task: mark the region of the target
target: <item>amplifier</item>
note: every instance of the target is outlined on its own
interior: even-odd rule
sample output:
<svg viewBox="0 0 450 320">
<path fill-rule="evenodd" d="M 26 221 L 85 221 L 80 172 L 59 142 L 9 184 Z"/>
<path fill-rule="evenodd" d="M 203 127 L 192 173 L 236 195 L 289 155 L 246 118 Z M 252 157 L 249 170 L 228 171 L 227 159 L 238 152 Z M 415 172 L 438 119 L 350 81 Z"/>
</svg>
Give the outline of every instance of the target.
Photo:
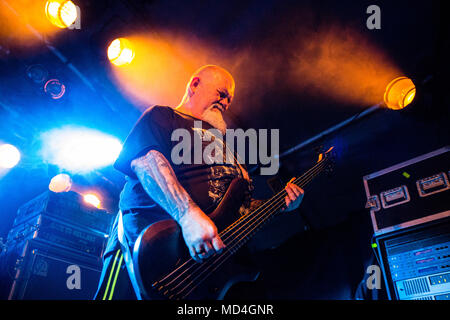
<svg viewBox="0 0 450 320">
<path fill-rule="evenodd" d="M 59 220 L 64 220 L 73 224 L 97 230 L 101 232 L 108 233 L 112 219 L 112 215 L 108 213 L 104 210 L 98 209 L 84 202 L 81 195 L 72 191 L 61 193 L 56 193 L 47 191 L 21 206 L 18 210 L 14 223 L 15 226 L 25 222 L 35 215 L 41 214 L 55 217 Z"/>
<path fill-rule="evenodd" d="M 445 218 L 402 230 L 384 234 L 375 238 L 376 250 L 385 280 L 389 298 L 401 300 L 450 300 L 450 218 Z"/>
<path fill-rule="evenodd" d="M 50 246 L 37 240 L 30 240 L 25 242 L 22 252 L 19 256 L 12 274 L 14 274 L 14 280 L 8 298 L 10 300 L 90 300 L 94 297 L 97 287 L 101 272 L 101 260 L 91 257 L 76 254 Z"/>
<path fill-rule="evenodd" d="M 30 239 L 37 239 L 44 243 L 64 249 L 75 251 L 96 257 L 101 257 L 105 246 L 107 235 L 97 230 L 79 226 L 56 219 L 51 216 L 40 214 L 31 218 L 22 223 L 13 227 L 8 234 L 6 245 L 9 251 L 9 247 L 13 246 Z"/>
<path fill-rule="evenodd" d="M 450 171 L 450 147 L 448 146 L 368 175 L 363 178 L 367 199 L 366 208 L 370 209 L 372 223 L 375 235 L 378 235 L 450 216 L 450 185 L 449 181 Z"/>
</svg>

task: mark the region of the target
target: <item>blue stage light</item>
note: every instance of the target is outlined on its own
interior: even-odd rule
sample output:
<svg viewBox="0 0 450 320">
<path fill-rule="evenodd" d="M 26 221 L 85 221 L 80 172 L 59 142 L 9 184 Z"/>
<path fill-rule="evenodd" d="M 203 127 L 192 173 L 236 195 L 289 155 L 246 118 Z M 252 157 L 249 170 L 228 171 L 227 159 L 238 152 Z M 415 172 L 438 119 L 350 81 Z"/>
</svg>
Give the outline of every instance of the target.
<svg viewBox="0 0 450 320">
<path fill-rule="evenodd" d="M 8 169 L 13 167 L 19 162 L 21 157 L 18 149 L 12 145 L 8 144 L 3 144 L 1 145 L 0 146 L 0 168 L 4 168 Z"/>
<path fill-rule="evenodd" d="M 81 127 L 68 126 L 51 130 L 41 135 L 42 145 L 41 154 L 44 160 L 52 164 L 56 165 L 60 168 L 73 173 L 84 173 L 110 165 L 115 161 L 122 148 L 120 141 L 114 137 L 92 129 Z"/>
</svg>

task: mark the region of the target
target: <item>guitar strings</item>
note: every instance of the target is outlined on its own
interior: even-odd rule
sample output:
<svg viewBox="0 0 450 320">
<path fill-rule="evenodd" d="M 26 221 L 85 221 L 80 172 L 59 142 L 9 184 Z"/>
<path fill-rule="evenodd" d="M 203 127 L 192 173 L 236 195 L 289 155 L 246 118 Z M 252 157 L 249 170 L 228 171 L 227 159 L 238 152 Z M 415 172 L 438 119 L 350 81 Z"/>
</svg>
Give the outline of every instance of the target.
<svg viewBox="0 0 450 320">
<path fill-rule="evenodd" d="M 233 229 L 237 224 L 242 223 L 247 219 L 250 221 L 245 221 L 245 224 L 254 219 L 258 217 L 258 211 L 263 210 L 268 208 L 268 204 L 283 194 L 284 189 L 277 194 L 273 196 L 254 211 L 247 214 L 243 216 L 238 219 L 218 235 L 226 241 L 230 237 L 224 238 L 227 233 Z M 307 178 L 307 176 L 311 174 L 311 171 L 315 171 L 313 175 L 318 171 L 314 170 L 318 168 L 325 162 L 325 158 L 323 160 L 317 163 L 300 177 L 294 180 L 299 180 L 298 182 L 303 179 Z M 165 280 L 185 265 L 190 262 L 194 262 L 193 258 L 191 258 L 163 278 L 157 282 L 161 282 Z M 167 284 L 168 286 L 173 280 Z M 177 277 L 177 278 L 184 273 L 184 272 Z M 189 269 L 185 270 L 188 271 Z M 260 212 L 261 213 L 264 211 Z"/>
<path fill-rule="evenodd" d="M 237 240 L 237 242 L 223 254 L 217 257 L 216 260 L 212 261 L 212 265 L 208 266 L 205 270 L 198 275 L 192 281 L 179 291 L 175 294 L 178 295 L 188 288 L 192 284 L 194 285 L 183 297 L 183 298 L 190 294 L 197 286 L 234 254 L 233 249 L 238 250 L 245 242 L 248 238 L 247 237 L 251 234 L 263 224 L 273 217 L 276 212 L 285 204 L 282 198 L 276 201 L 275 210 L 267 215 L 262 217 L 252 229 L 245 233 L 248 228 L 239 234 L 240 238 L 237 237 L 232 240 Z M 208 271 L 207 269 L 209 269 L 214 266 L 217 262 L 221 262 L 211 270 L 199 281 L 195 284 L 194 283 L 201 275 Z M 172 290 L 176 289 L 179 285 L 171 289 Z M 310 177 L 308 182 L 314 177 Z M 201 270 L 199 268 L 193 272 Z M 271 210 L 275 206 L 271 206 Z M 246 234 L 242 236 L 243 232 Z"/>
<path fill-rule="evenodd" d="M 218 257 L 217 257 L 215 261 L 208 261 L 213 264 L 215 263 L 224 257 L 226 257 L 226 259 L 216 267 L 213 271 L 218 267 L 233 254 L 232 249 L 233 249 L 241 243 L 242 238 L 232 246 L 228 246 L 227 251 L 223 254 Z M 272 198 L 276 201 L 275 202 L 274 204 L 269 206 L 269 208 L 263 208 L 266 209 L 273 209 L 274 205 L 276 208 L 278 205 L 277 211 L 284 204 L 283 197 L 280 198 L 280 194 L 284 196 L 285 190 L 283 190 L 275 196 Z M 195 274 L 195 272 L 205 268 L 208 269 L 215 265 L 210 265 L 210 266 L 203 264 L 199 266 L 198 266 L 197 270 L 195 270 L 177 285 L 169 290 L 173 291 L 189 278 L 190 278 L 192 274 Z M 317 172 L 314 172 L 311 176 L 308 171 L 309 178 L 306 173 L 302 176 L 300 178 L 295 179 L 299 181 L 294 181 L 294 183 L 300 183 L 300 181 L 301 180 L 305 179 L 307 180 L 304 180 L 309 182 L 312 178 L 313 175 L 319 171 L 320 171 L 320 169 L 318 170 L 313 170 Z M 204 270 L 204 271 L 190 282 L 186 287 L 182 288 L 183 289 L 176 294 L 178 294 L 184 291 L 191 283 L 194 284 L 193 282 L 197 280 L 203 273 L 207 271 L 208 270 Z M 267 212 L 267 210 L 263 210 L 257 215 L 252 215 L 258 219 L 259 220 L 260 216 Z M 251 230 L 246 234 L 244 238 L 248 236 L 248 234 L 252 233 L 255 229 L 259 227 L 260 223 L 259 224 L 257 220 L 257 224 L 256 227 Z M 175 279 L 174 279 L 169 283 L 163 286 L 167 287 L 176 280 L 179 276 Z M 196 285 L 195 284 L 194 288 L 198 286 L 199 283 L 205 279 L 209 274 L 203 279 Z M 244 233 L 249 227 L 253 227 L 250 225 L 245 228 Z M 227 258 L 226 256 L 227 252 L 232 254 L 228 256 Z M 183 273 L 189 271 L 192 267 L 184 271 Z M 270 214 L 265 220 L 270 217 Z M 190 292 L 194 289 L 192 289 L 188 292 Z M 242 229 L 241 227 L 237 230 Z M 195 267 L 196 265 L 192 266 Z M 273 211 L 272 214 L 274 213 Z"/>
<path fill-rule="evenodd" d="M 246 218 L 255 216 L 255 213 L 260 210 L 265 209 L 266 206 L 272 201 L 279 196 L 280 196 L 284 189 L 278 193 L 274 195 L 269 199 L 267 200 L 256 209 L 254 211 L 247 214 L 241 217 L 234 222 L 220 233 L 219 236 L 222 237 L 237 224 L 241 222 L 241 220 L 245 219 Z M 313 171 L 328 160 L 328 158 L 324 158 L 308 170 L 302 175 L 294 180 L 294 184 L 296 180 L 300 180 L 298 182 L 305 177 L 310 174 L 310 171 Z"/>
<path fill-rule="evenodd" d="M 233 249 L 239 249 L 239 247 L 243 245 L 248 238 L 247 237 L 252 233 L 263 223 L 267 222 L 276 212 L 279 209 L 284 205 L 283 199 L 278 199 L 277 203 L 275 204 L 276 210 L 271 212 L 269 215 L 263 217 L 258 221 L 251 226 L 247 227 L 244 231 L 239 234 L 241 237 L 240 238 L 236 238 L 237 242 L 233 245 L 229 244 L 227 252 L 220 256 L 208 266 L 200 266 L 191 274 L 195 274 L 196 271 L 201 271 L 201 269 L 205 269 L 200 274 L 196 276 L 193 280 L 184 287 L 177 291 L 174 295 L 180 295 L 184 291 L 189 288 L 190 284 L 192 287 L 183 297 L 183 298 L 188 295 L 204 280 L 227 260 L 231 257 L 234 252 Z M 185 281 L 182 281 L 177 285 L 169 290 L 172 292 Z M 197 280 L 207 271 L 209 271 L 203 278 L 198 281 Z M 251 228 L 243 237 L 242 235 L 246 231 Z M 219 262 L 219 264 L 215 266 L 214 265 Z M 212 270 L 207 270 L 212 268 Z M 195 284 L 196 281 L 198 282 Z"/>
<path fill-rule="evenodd" d="M 249 213 L 250 220 L 251 220 L 258 215 L 256 214 L 254 213 L 260 209 L 262 210 L 269 209 L 270 209 L 280 200 L 284 200 L 286 192 L 283 188 L 276 196 L 275 196 L 268 200 L 258 208 L 250 214 Z M 298 183 L 300 184 L 302 179 L 307 179 L 311 177 L 315 174 L 319 172 L 320 170 L 319 166 L 316 166 L 318 167 L 314 168 L 319 170 L 314 170 L 315 172 L 311 174 L 308 171 L 308 176 L 304 175 L 294 180 L 293 183 L 297 184 Z M 224 238 L 224 241 L 227 241 L 230 237 L 234 235 L 234 234 L 237 230 L 236 231 L 226 238 Z M 263 206 L 266 204 L 270 204 L 269 206 Z M 273 201 L 275 202 L 271 204 L 269 203 Z M 298 181 L 295 180 L 300 180 Z"/>
<path fill-rule="evenodd" d="M 271 198 L 250 214 L 240 218 L 249 218 L 250 221 L 246 221 L 246 223 L 251 221 L 256 219 L 257 225 L 246 234 L 244 238 L 254 231 L 262 223 L 258 223 L 258 220 L 269 210 L 283 205 L 284 201 L 279 201 L 284 199 L 286 193 L 284 189 L 280 192 Z M 308 182 L 312 179 L 312 176 L 316 174 L 321 168 L 326 161 L 322 160 L 300 177 L 295 179 L 293 183 L 297 184 L 297 183 L 301 184 L 304 179 L 303 183 Z M 241 245 L 242 238 L 232 245 L 233 242 L 236 238 L 229 243 L 225 253 L 216 258 L 216 261 L 211 261 L 213 264 L 220 260 L 220 258 L 226 255 L 226 253 L 233 253 L 232 250 L 237 246 Z M 241 231 L 242 227 L 246 227 L 238 236 L 252 227 L 256 223 L 253 221 L 252 224 L 242 226 L 236 230 L 223 241 L 229 240 L 237 232 Z M 224 230 L 221 234 L 226 235 L 230 231 L 232 226 L 246 219 L 238 219 L 233 225 Z M 167 287 L 183 274 L 193 267 L 186 269 L 182 274 L 163 286 L 163 287 Z M 178 270 L 181 266 L 168 275 L 158 282 L 163 281 L 169 277 Z M 212 266 L 199 265 L 199 268 L 192 273 L 193 274 L 201 269 L 205 267 L 209 268 Z M 174 290 L 186 280 L 186 278 L 176 286 L 170 289 L 170 291 Z M 206 271 L 206 270 L 191 281 L 192 282 L 194 281 Z M 273 213 L 271 214 L 264 219 L 266 221 Z M 184 287 L 180 292 L 184 291 Z"/>
<path fill-rule="evenodd" d="M 266 202 L 250 214 L 245 218 L 250 218 L 250 221 L 257 219 L 269 209 L 273 208 L 274 204 L 277 207 L 279 200 L 283 200 L 285 192 L 284 188 L 282 191 L 281 191 Z M 318 167 L 323 165 L 324 161 L 319 162 L 321 163 L 317 163 L 317 164 L 300 177 L 295 180 L 294 183 L 300 183 L 302 179 L 310 180 L 308 176 L 312 176 L 322 169 Z M 202 268 L 206 266 L 204 264 L 200 265 L 196 264 L 190 267 L 179 275 L 174 279 L 168 283 L 162 286 L 167 287 L 180 277 L 180 276 L 188 271 L 193 267 L 198 266 Z M 177 270 L 174 270 L 173 272 L 157 282 L 161 282 L 165 280 Z M 186 280 L 181 281 L 177 286 L 171 289 L 172 290 L 177 287 Z M 235 246 L 225 249 L 229 252 Z M 242 226 L 234 232 L 235 233 L 241 229 L 246 226 Z M 268 202 L 269 203 L 273 201 L 275 202 L 271 205 L 267 206 Z M 257 214 L 254 213 L 261 210 L 263 210 Z M 248 225 L 246 229 L 247 229 L 253 225 Z M 194 261 L 192 258 L 190 260 Z M 226 238 L 229 239 L 229 237 Z M 190 277 L 190 275 L 187 276 Z"/>
</svg>

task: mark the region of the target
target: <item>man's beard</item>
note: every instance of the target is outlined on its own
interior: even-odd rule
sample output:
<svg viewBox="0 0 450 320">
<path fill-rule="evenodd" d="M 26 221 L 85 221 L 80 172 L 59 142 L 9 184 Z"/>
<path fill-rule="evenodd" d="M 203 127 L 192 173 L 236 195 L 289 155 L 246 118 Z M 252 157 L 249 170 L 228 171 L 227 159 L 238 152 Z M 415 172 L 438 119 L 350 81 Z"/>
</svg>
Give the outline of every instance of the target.
<svg viewBox="0 0 450 320">
<path fill-rule="evenodd" d="M 225 135 L 227 127 L 227 125 L 223 117 L 221 112 L 212 108 L 207 108 L 202 115 L 202 120 L 206 121 L 207 122 L 211 125 L 219 130 L 224 135 Z"/>
</svg>

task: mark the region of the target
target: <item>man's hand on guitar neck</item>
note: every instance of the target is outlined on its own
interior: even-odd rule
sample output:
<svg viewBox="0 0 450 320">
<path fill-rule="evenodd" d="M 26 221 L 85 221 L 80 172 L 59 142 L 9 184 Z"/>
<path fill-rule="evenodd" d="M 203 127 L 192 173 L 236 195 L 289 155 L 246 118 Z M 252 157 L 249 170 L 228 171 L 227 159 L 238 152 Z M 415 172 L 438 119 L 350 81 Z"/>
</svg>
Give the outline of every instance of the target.
<svg viewBox="0 0 450 320">
<path fill-rule="evenodd" d="M 285 198 L 286 207 L 281 210 L 284 212 L 288 212 L 297 209 L 302 201 L 304 194 L 304 190 L 295 184 L 291 183 L 296 178 L 292 178 L 287 184 L 285 187 L 285 190 L 287 194 Z"/>
<path fill-rule="evenodd" d="M 225 247 L 218 234 L 217 228 L 213 222 L 194 202 L 186 191 L 179 182 L 168 160 L 159 152 L 155 150 L 151 150 L 145 155 L 132 161 L 131 166 L 147 193 L 178 222 L 182 230 L 183 236 L 191 256 L 195 261 L 200 262 L 217 252 L 220 252 Z"/>
</svg>

